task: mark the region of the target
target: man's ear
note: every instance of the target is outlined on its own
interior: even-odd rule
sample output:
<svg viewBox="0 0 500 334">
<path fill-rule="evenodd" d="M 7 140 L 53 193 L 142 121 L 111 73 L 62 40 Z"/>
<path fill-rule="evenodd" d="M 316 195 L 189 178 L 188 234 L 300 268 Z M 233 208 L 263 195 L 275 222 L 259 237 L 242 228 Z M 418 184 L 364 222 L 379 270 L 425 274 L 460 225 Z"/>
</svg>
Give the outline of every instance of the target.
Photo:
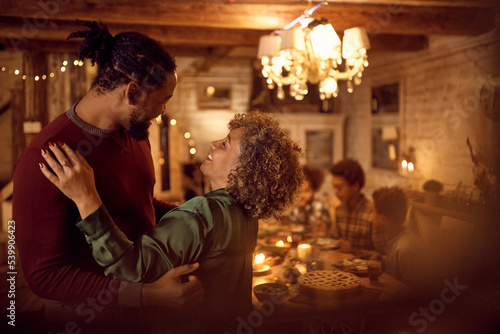
<svg viewBox="0 0 500 334">
<path fill-rule="evenodd" d="M 142 97 L 143 92 L 142 91 L 139 86 L 136 82 L 130 82 L 127 86 L 125 90 L 125 96 L 127 100 L 130 105 L 135 105 L 139 102 Z"/>
<path fill-rule="evenodd" d="M 359 182 L 356 182 L 352 185 L 356 187 L 357 192 L 360 192 L 361 190 L 361 186 Z"/>
</svg>

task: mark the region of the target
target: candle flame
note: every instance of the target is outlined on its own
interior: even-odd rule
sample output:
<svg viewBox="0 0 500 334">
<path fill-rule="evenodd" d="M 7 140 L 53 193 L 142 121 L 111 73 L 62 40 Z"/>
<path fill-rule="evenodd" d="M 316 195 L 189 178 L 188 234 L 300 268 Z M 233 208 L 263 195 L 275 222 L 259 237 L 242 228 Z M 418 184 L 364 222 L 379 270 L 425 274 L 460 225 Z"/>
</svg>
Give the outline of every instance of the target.
<svg viewBox="0 0 500 334">
<path fill-rule="evenodd" d="M 255 259 L 254 262 L 257 263 L 263 263 L 265 259 L 265 255 L 262 253 L 260 253 L 255 255 Z"/>
</svg>

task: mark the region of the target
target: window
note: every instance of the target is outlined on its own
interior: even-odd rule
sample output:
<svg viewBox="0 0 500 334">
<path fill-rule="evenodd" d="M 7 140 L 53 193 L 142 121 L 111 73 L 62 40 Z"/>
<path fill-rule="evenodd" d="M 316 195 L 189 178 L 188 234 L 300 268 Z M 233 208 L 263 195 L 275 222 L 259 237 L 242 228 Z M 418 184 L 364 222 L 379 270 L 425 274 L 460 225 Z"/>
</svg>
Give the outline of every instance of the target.
<svg viewBox="0 0 500 334">
<path fill-rule="evenodd" d="M 399 124 L 399 83 L 386 85 L 372 88 L 372 167 L 391 170 L 397 170 L 400 153 L 399 148 L 400 133 Z"/>
</svg>

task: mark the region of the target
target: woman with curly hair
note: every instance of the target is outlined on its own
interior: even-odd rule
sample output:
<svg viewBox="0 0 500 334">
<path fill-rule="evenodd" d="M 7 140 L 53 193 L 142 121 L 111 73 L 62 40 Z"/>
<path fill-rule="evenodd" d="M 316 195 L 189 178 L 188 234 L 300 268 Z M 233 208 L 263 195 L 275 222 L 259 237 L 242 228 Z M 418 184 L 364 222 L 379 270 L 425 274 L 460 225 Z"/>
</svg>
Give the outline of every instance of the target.
<svg viewBox="0 0 500 334">
<path fill-rule="evenodd" d="M 133 243 L 118 229 L 102 204 L 94 185 L 92 170 L 81 155 L 72 151 L 67 145 L 52 146 L 51 150 L 58 162 L 46 152 L 41 153 L 56 175 L 51 173 L 45 164 L 41 164 L 42 173 L 67 196 L 75 202 L 83 219 L 76 225 L 86 236 L 97 262 L 104 267 L 106 274 L 122 280 L 150 282 L 156 280 L 169 270 L 182 264 L 200 262 L 197 273 L 205 290 L 205 298 L 199 310 L 189 313 L 189 319 L 200 320 L 233 318 L 239 315 L 246 316 L 251 308 L 252 262 L 257 239 L 258 219 L 278 216 L 295 200 L 303 180 L 303 175 L 299 161 L 300 147 L 290 139 L 275 118 L 270 114 L 257 111 L 251 111 L 245 114 L 238 114 L 229 123 L 229 134 L 223 139 L 212 142 L 210 151 L 200 169 L 210 182 L 213 191 L 203 196 L 193 198 L 165 215 L 153 229 Z M 62 168 L 59 163 L 70 159 L 72 168 Z"/>
</svg>

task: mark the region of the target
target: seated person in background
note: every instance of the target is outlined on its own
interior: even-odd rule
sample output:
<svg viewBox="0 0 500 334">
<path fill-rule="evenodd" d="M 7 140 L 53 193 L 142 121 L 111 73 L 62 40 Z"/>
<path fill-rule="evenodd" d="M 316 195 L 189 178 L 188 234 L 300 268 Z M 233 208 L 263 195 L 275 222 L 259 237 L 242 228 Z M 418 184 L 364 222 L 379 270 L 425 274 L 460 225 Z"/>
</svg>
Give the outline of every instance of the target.
<svg viewBox="0 0 500 334">
<path fill-rule="evenodd" d="M 329 229 L 331 225 L 331 221 L 327 206 L 324 202 L 315 196 L 322 185 L 324 180 L 324 173 L 322 169 L 311 165 L 304 165 L 303 169 L 305 180 L 301 188 L 297 205 L 291 209 L 287 215 L 282 218 L 282 222 L 285 224 L 299 224 L 305 226 L 305 233 L 309 233 L 312 237 L 326 237 Z"/>
<path fill-rule="evenodd" d="M 335 209 L 335 223 L 338 230 L 340 250 L 343 252 L 354 253 L 356 254 L 364 251 L 373 252 L 384 253 L 386 246 L 386 236 L 383 231 L 374 229 L 371 221 L 372 205 L 361 191 L 365 183 L 365 175 L 363 170 L 359 163 L 352 159 L 345 159 L 335 164 L 331 167 L 332 179 L 332 184 L 336 195 L 341 202 L 340 206 Z"/>
<path fill-rule="evenodd" d="M 419 237 L 414 234 L 404 227 L 408 208 L 407 200 L 403 190 L 397 187 L 384 187 L 376 190 L 373 194 L 373 200 L 374 206 L 372 216 L 372 220 L 374 228 L 384 231 L 387 235 L 389 239 L 387 246 L 386 254 L 383 258 L 385 265 L 385 271 L 390 275 L 411 286 L 416 286 L 425 283 L 424 275 L 426 271 L 424 264 L 425 255 L 424 250 L 425 249 Z"/>
<path fill-rule="evenodd" d="M 75 202 L 83 219 L 76 225 L 85 235 L 92 248 L 94 258 L 105 270 L 105 274 L 129 281 L 154 281 L 177 265 L 196 262 L 200 263 L 197 275 L 203 283 L 205 294 L 204 302 L 196 309 L 183 316 L 179 326 L 207 326 L 197 321 L 211 321 L 210 328 L 203 327 L 203 333 L 215 331 L 224 332 L 220 326 L 241 316 L 245 318 L 252 309 L 252 264 L 258 229 L 258 218 L 278 217 L 297 197 L 304 176 L 299 161 L 300 147 L 292 141 L 271 114 L 252 111 L 246 114 L 238 114 L 229 123 L 230 132 L 226 138 L 212 142 L 208 156 L 201 166 L 201 171 L 209 180 L 213 191 L 201 197 L 196 197 L 166 214 L 152 230 L 133 243 L 118 229 L 102 204 L 94 185 L 92 170 L 80 154 L 74 154 L 67 145 L 62 145 L 63 152 L 56 146 L 50 147 L 59 163 L 48 154 L 41 153 L 56 175 L 52 174 L 46 165 L 41 165 L 42 173 L 67 196 Z M 72 167 L 63 169 L 60 164 L 66 165 L 69 158 Z M 179 332 L 186 332 L 184 327 Z"/>
</svg>

